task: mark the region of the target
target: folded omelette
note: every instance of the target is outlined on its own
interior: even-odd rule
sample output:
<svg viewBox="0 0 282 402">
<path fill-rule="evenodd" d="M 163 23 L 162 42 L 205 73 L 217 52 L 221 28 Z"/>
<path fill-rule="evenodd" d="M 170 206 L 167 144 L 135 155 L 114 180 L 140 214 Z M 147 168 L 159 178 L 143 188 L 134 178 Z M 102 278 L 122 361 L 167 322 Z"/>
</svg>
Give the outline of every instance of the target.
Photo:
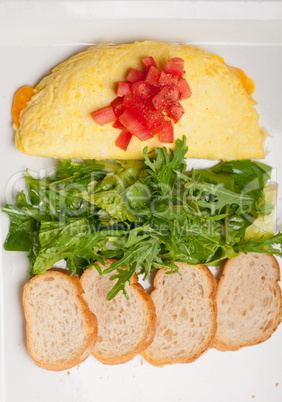
<svg viewBox="0 0 282 402">
<path fill-rule="evenodd" d="M 189 149 L 187 156 L 193 158 L 219 159 L 223 160 L 253 158 L 264 158 L 264 135 L 259 128 L 258 115 L 254 107 L 255 103 L 251 96 L 252 88 L 251 81 L 238 70 L 228 67 L 221 58 L 189 45 L 176 45 L 153 42 L 135 43 L 115 46 L 109 45 L 93 47 L 72 57 L 52 70 L 52 73 L 39 82 L 30 101 L 20 114 L 19 126 L 13 125 L 16 132 L 16 145 L 19 150 L 31 155 L 57 158 L 106 159 L 143 159 L 143 146 L 148 146 L 149 150 L 165 145 L 160 143 L 157 135 L 152 139 L 142 142 L 133 137 L 126 152 L 114 145 L 120 133 L 111 123 L 101 127 L 92 119 L 90 112 L 109 105 L 116 96 L 116 89 L 118 81 L 124 81 L 129 70 L 133 68 L 143 71 L 141 59 L 152 55 L 161 71 L 171 58 L 179 57 L 184 59 L 185 76 L 192 90 L 192 96 L 182 101 L 185 113 L 180 121 L 174 125 L 174 140 L 186 136 Z M 174 148 L 174 144 L 165 144 L 169 148 Z"/>
</svg>

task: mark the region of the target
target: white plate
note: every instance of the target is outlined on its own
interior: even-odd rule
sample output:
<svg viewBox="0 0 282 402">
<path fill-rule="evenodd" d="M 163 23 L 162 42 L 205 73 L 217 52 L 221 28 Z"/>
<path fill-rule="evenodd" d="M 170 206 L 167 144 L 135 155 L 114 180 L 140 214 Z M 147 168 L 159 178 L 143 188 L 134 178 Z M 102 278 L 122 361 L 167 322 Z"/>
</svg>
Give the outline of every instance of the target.
<svg viewBox="0 0 282 402">
<path fill-rule="evenodd" d="M 269 141 L 270 152 L 265 161 L 274 167 L 278 182 L 282 183 L 282 116 L 281 105 L 282 83 L 282 4 L 278 2 L 265 2 L 191 3 L 174 1 L 170 2 L 99 2 L 62 3 L 54 2 L 5 2 L 0 4 L 0 73 L 1 91 L 0 95 L 1 157 L 0 163 L 1 185 L 1 207 L 21 181 L 20 177 L 25 168 L 35 171 L 52 166 L 53 160 L 27 156 L 18 152 L 14 146 L 10 112 L 13 94 L 17 88 L 25 84 L 33 85 L 54 66 L 72 54 L 85 48 L 87 44 L 110 40 L 117 42 L 151 39 L 172 42 L 186 42 L 198 44 L 209 51 L 221 55 L 229 65 L 239 66 L 256 81 L 257 87 L 254 97 L 258 102 L 261 126 L 266 127 L 272 137 Z M 282 402 L 282 325 L 266 343 L 234 352 L 220 352 L 212 349 L 192 364 L 168 366 L 164 368 L 155 368 L 138 356 L 128 363 L 118 366 L 104 366 L 91 356 L 78 368 L 62 372 L 49 372 L 39 368 L 28 355 L 25 344 L 24 321 L 21 303 L 22 288 L 27 279 L 28 261 L 25 253 L 4 252 L 1 247 L 0 295 L 1 299 L 1 347 L 0 392 L 4 402 L 51 402 L 83 402 L 194 401 L 239 402 L 243 401 Z M 282 230 L 282 193 L 280 188 L 277 210 L 277 228 Z M 9 224 L 8 217 L 1 213 L 1 245 L 7 233 Z"/>
</svg>

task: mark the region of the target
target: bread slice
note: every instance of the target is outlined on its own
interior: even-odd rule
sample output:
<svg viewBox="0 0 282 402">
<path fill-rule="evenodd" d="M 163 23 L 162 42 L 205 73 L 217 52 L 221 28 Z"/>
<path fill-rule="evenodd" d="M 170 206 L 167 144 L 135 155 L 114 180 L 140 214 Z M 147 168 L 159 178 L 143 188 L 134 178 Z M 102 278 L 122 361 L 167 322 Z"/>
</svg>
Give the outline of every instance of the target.
<svg viewBox="0 0 282 402">
<path fill-rule="evenodd" d="M 27 347 L 30 355 L 37 364 L 45 369 L 58 371 L 68 369 L 82 362 L 91 354 L 97 338 L 97 321 L 95 315 L 91 313 L 86 303 L 81 296 L 83 292 L 79 279 L 75 276 L 69 277 L 70 273 L 54 270 L 49 270 L 44 274 L 36 276 L 25 285 L 23 295 L 23 305 L 26 322 Z"/>
<path fill-rule="evenodd" d="M 163 269 L 159 270 L 155 277 L 154 284 L 155 290 L 150 294 L 156 307 L 157 319 L 157 328 L 155 337 L 153 342 L 142 354 L 145 359 L 152 364 L 159 366 L 176 363 L 185 363 L 192 362 L 208 349 L 214 338 L 216 331 L 216 306 L 215 302 L 216 282 L 208 268 L 202 265 L 193 266 L 185 263 L 175 263 L 179 268 L 179 274 L 166 274 Z"/>
<path fill-rule="evenodd" d="M 99 360 L 105 364 L 118 364 L 126 362 L 130 360 L 151 344 L 154 338 L 156 322 L 155 308 L 151 298 L 139 283 L 138 285 L 136 274 L 132 279 L 130 285 L 126 284 L 125 289 L 129 296 L 128 301 L 121 292 L 108 302 L 106 296 L 116 282 L 109 279 L 115 272 L 109 274 L 99 275 L 95 267 L 91 267 L 84 272 L 80 280 L 85 293 L 83 296 L 89 306 L 91 311 L 97 316 L 98 324 L 98 337 L 97 342 L 93 350 L 93 355 Z M 109 267 L 113 260 L 108 259 L 104 268 Z"/>
<path fill-rule="evenodd" d="M 281 320 L 282 310 L 282 305 L 281 290 L 278 284 L 280 277 L 280 272 L 278 262 L 274 257 L 267 254 L 253 253 L 241 254 L 233 259 L 228 260 L 223 269 L 219 282 L 216 296 L 218 312 L 218 317 L 217 321 L 218 327 L 213 347 L 222 351 L 229 350 L 237 350 L 243 347 L 257 344 L 264 341 L 270 337 L 277 327 Z"/>
</svg>

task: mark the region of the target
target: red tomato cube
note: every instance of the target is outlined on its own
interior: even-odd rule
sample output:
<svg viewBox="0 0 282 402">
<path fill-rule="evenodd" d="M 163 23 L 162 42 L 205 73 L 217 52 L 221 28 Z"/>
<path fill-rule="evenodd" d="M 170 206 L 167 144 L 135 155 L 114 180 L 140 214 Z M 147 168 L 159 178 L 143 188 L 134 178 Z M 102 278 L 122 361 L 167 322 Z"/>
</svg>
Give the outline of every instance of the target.
<svg viewBox="0 0 282 402">
<path fill-rule="evenodd" d="M 143 64 L 145 69 L 145 71 L 147 74 L 151 66 L 154 66 L 156 69 L 157 67 L 156 63 L 153 57 L 146 57 L 148 58 L 143 58 L 142 61 Z"/>
<path fill-rule="evenodd" d="M 154 116 L 153 111 L 149 119 L 148 120 L 148 128 L 153 132 L 154 132 L 160 128 L 164 126 L 165 122 L 165 121 L 164 117 L 162 113 L 158 115 L 156 113 Z"/>
<path fill-rule="evenodd" d="M 172 102 L 171 101 L 176 99 L 177 97 L 177 92 L 166 87 L 164 87 L 157 95 L 153 97 L 152 102 L 156 110 L 163 110 L 168 102 Z"/>
<path fill-rule="evenodd" d="M 173 58 L 169 61 L 168 61 L 165 67 L 164 71 L 168 74 L 173 74 L 171 75 L 182 77 L 185 72 L 184 69 L 184 60 L 180 58 Z"/>
<path fill-rule="evenodd" d="M 177 57 L 175 57 L 170 60 L 170 61 L 175 62 L 173 63 L 179 64 L 179 65 L 184 67 L 184 59 Z"/>
<path fill-rule="evenodd" d="M 141 98 L 146 99 L 150 98 L 150 97 L 152 93 L 152 88 L 150 84 L 145 81 L 139 81 L 132 84 L 132 93 L 137 96 Z"/>
<path fill-rule="evenodd" d="M 177 86 L 179 90 L 179 100 L 182 100 L 188 98 L 192 95 L 192 92 L 190 87 L 186 80 L 187 79 L 180 79 L 178 82 Z"/>
<path fill-rule="evenodd" d="M 159 139 L 161 143 L 173 143 L 174 141 L 174 133 L 173 126 L 171 120 L 167 121 L 166 121 L 164 126 L 163 127 L 159 132 Z"/>
<path fill-rule="evenodd" d="M 118 119 L 114 122 L 113 127 L 114 128 L 124 130 L 125 130 L 125 127 L 121 124 L 119 120 Z"/>
<path fill-rule="evenodd" d="M 123 102 L 124 98 L 120 97 L 116 97 L 111 103 L 111 107 L 112 106 L 116 117 L 118 118 L 125 110 L 123 106 Z"/>
<path fill-rule="evenodd" d="M 173 86 L 177 86 L 177 85 L 179 78 L 178 76 L 172 76 L 172 80 L 171 78 L 172 84 Z"/>
<path fill-rule="evenodd" d="M 166 106 L 166 110 L 169 116 L 176 122 L 178 122 L 181 118 L 185 112 L 183 106 L 177 101 L 175 101 L 170 103 Z"/>
<path fill-rule="evenodd" d="M 134 114 L 127 110 L 120 116 L 119 121 L 125 126 L 128 131 L 139 139 L 139 140 L 144 141 L 149 139 L 153 137 L 152 136 L 147 128 L 142 125 L 138 119 Z"/>
<path fill-rule="evenodd" d="M 116 141 L 116 146 L 125 151 L 126 151 L 132 137 L 132 134 L 126 130 L 123 130 L 120 134 Z"/>
<path fill-rule="evenodd" d="M 159 84 L 163 86 L 166 86 L 172 88 L 176 86 L 178 82 L 178 76 L 173 76 L 170 74 L 164 73 L 166 72 L 161 72 L 159 80 Z"/>
<path fill-rule="evenodd" d="M 160 111 L 156 111 L 153 107 L 151 103 L 143 100 L 131 94 L 124 98 L 123 104 L 125 109 L 133 113 L 140 121 L 145 127 L 151 131 L 157 128 L 162 126 L 164 122 L 164 117 Z"/>
<path fill-rule="evenodd" d="M 175 101 L 179 100 L 180 92 L 178 87 L 176 85 L 171 91 L 171 92 L 170 96 L 171 100 Z"/>
<path fill-rule="evenodd" d="M 118 97 L 122 97 L 127 95 L 131 93 L 132 91 L 132 84 L 129 82 L 119 82 L 118 84 L 117 91 L 117 95 Z"/>
<path fill-rule="evenodd" d="M 116 116 L 115 114 L 112 106 L 109 106 L 102 108 L 91 113 L 92 118 L 101 126 L 107 124 L 116 120 Z"/>
<path fill-rule="evenodd" d="M 164 125 L 165 121 L 163 114 L 159 111 L 157 111 L 149 106 L 145 106 L 139 113 L 141 120 L 145 122 L 145 126 L 151 131 L 155 131 L 155 130 L 160 128 Z"/>
<path fill-rule="evenodd" d="M 158 81 L 161 73 L 159 71 L 156 67 L 152 66 L 151 66 L 146 76 L 145 81 L 154 86 L 158 86 Z"/>
<path fill-rule="evenodd" d="M 134 113 L 134 114 L 139 112 L 144 106 L 144 101 L 140 98 L 136 96 L 133 95 L 135 94 L 130 94 L 126 96 L 125 95 L 123 102 L 123 106 L 125 109 L 130 111 Z"/>
<path fill-rule="evenodd" d="M 142 72 L 133 68 L 129 71 L 129 72 L 126 78 L 126 80 L 132 83 L 146 79 L 145 78 L 145 74 Z"/>
</svg>

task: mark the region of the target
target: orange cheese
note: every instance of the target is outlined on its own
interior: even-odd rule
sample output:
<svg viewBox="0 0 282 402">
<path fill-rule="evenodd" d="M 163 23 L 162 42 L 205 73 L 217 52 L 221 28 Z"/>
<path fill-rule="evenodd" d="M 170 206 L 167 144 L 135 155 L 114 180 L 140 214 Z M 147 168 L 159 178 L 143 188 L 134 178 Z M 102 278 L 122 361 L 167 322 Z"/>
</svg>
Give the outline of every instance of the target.
<svg viewBox="0 0 282 402">
<path fill-rule="evenodd" d="M 19 128 L 20 124 L 19 120 L 21 111 L 27 106 L 27 104 L 31 99 L 34 93 L 34 88 L 31 86 L 26 85 L 22 87 L 17 90 L 14 96 L 11 112 L 13 121 L 16 126 Z"/>
<path fill-rule="evenodd" d="M 242 69 L 234 67 L 228 66 L 236 75 L 241 81 L 243 85 L 244 88 L 248 94 L 248 95 L 252 95 L 255 89 L 255 84 L 253 80 L 246 75 Z"/>
</svg>

